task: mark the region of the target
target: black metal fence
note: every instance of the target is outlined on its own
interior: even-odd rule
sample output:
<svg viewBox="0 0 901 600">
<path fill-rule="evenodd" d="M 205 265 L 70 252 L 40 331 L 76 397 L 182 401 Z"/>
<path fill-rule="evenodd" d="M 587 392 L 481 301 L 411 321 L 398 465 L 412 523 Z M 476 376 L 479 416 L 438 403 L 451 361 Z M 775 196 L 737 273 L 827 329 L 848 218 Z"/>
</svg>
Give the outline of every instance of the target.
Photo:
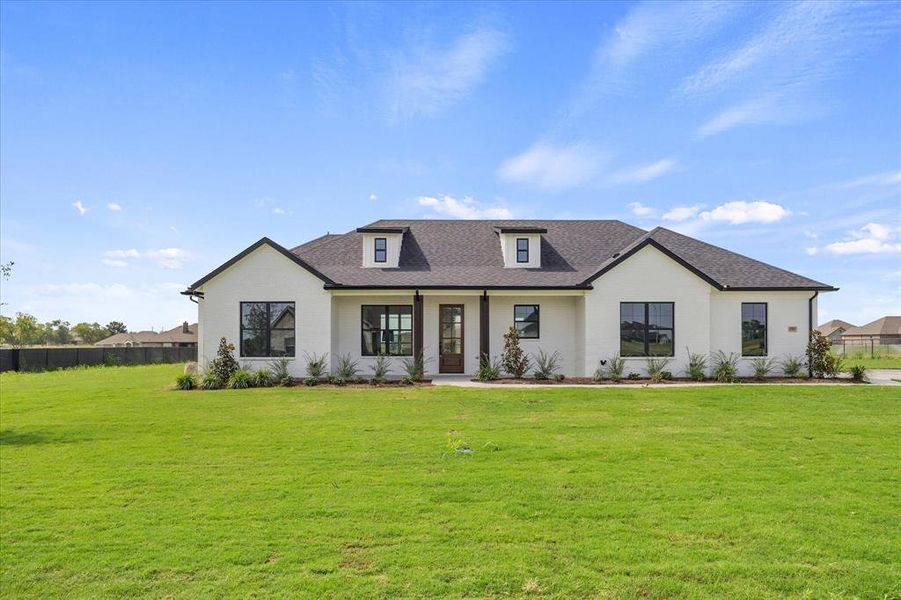
<svg viewBox="0 0 901 600">
<path fill-rule="evenodd" d="M 0 372 L 11 371 L 40 371 L 74 367 L 82 365 L 94 366 L 105 365 L 130 365 L 172 363 L 195 361 L 197 356 L 197 347 L 123 347 L 121 348 L 40 348 L 0 349 Z"/>
</svg>

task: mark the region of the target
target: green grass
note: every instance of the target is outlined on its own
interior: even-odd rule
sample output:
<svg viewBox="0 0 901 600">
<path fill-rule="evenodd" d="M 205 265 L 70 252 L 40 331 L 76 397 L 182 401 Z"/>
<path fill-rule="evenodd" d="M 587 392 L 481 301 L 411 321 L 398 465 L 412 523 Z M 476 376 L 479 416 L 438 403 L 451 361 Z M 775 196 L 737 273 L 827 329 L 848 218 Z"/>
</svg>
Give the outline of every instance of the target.
<svg viewBox="0 0 901 600">
<path fill-rule="evenodd" d="M 876 351 L 875 356 L 870 356 L 869 350 L 868 352 L 850 352 L 844 359 L 844 364 L 846 368 L 852 365 L 862 365 L 869 369 L 901 369 L 901 353 L 889 353 Z"/>
<path fill-rule="evenodd" d="M 546 597 L 881 598 L 901 595 L 899 441 L 901 398 L 896 390 L 871 386 L 743 386 L 667 389 L 263 389 L 181 393 L 170 389 L 179 365 L 2 375 L 0 388 L 0 591 L 4 597 L 491 597 L 539 594 Z M 475 449 L 473 455 L 448 454 L 448 440 L 461 440 Z"/>
</svg>

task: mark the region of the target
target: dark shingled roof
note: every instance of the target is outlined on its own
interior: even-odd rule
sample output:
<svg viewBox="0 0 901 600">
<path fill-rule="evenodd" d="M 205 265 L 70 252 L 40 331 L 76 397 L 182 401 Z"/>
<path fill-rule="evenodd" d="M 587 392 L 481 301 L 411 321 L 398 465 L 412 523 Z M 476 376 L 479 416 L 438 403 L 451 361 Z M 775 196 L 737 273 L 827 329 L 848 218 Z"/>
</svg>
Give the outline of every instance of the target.
<svg viewBox="0 0 901 600">
<path fill-rule="evenodd" d="M 470 287 L 477 288 L 508 287 L 583 287 L 645 246 L 654 246 L 719 289 L 775 289 L 832 290 L 831 286 L 662 228 L 647 231 L 615 220 L 380 220 L 359 229 L 406 228 L 398 268 L 365 268 L 361 267 L 362 235 L 359 231 L 324 236 L 290 250 L 293 255 L 332 281 L 327 287 Z M 547 229 L 542 235 L 541 268 L 504 268 L 497 231 L 501 229 L 528 229 Z"/>
</svg>

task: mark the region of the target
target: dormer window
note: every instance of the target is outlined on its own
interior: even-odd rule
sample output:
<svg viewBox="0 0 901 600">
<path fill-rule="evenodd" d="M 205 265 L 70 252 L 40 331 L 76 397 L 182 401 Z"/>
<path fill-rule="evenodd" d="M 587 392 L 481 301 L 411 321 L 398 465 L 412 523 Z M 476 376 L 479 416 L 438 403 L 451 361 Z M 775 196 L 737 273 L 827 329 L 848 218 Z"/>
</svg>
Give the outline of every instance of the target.
<svg viewBox="0 0 901 600">
<path fill-rule="evenodd" d="M 529 238 L 516 238 L 516 259 L 517 263 L 529 263 Z"/>
<path fill-rule="evenodd" d="M 387 262 L 387 238 L 382 237 L 378 237 L 374 239 L 374 262 L 379 263 L 383 263 Z"/>
</svg>

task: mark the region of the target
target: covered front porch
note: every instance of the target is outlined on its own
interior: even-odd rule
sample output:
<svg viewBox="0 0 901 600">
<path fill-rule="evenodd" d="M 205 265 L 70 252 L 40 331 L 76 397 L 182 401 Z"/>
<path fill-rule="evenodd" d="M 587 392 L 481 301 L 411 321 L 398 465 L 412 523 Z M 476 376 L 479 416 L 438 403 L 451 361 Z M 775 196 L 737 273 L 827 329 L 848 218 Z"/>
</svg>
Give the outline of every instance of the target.
<svg viewBox="0 0 901 600">
<path fill-rule="evenodd" d="M 560 353 L 563 373 L 581 376 L 584 360 L 584 292 L 580 290 L 415 289 L 410 290 L 332 290 L 332 367 L 340 356 L 349 354 L 367 374 L 379 353 L 389 356 L 392 374 L 402 374 L 404 360 L 423 353 L 426 375 L 474 375 L 483 357 L 497 357 L 503 352 L 503 333 L 513 325 L 522 331 L 521 345 L 526 353 L 535 354 L 540 350 Z"/>
</svg>

